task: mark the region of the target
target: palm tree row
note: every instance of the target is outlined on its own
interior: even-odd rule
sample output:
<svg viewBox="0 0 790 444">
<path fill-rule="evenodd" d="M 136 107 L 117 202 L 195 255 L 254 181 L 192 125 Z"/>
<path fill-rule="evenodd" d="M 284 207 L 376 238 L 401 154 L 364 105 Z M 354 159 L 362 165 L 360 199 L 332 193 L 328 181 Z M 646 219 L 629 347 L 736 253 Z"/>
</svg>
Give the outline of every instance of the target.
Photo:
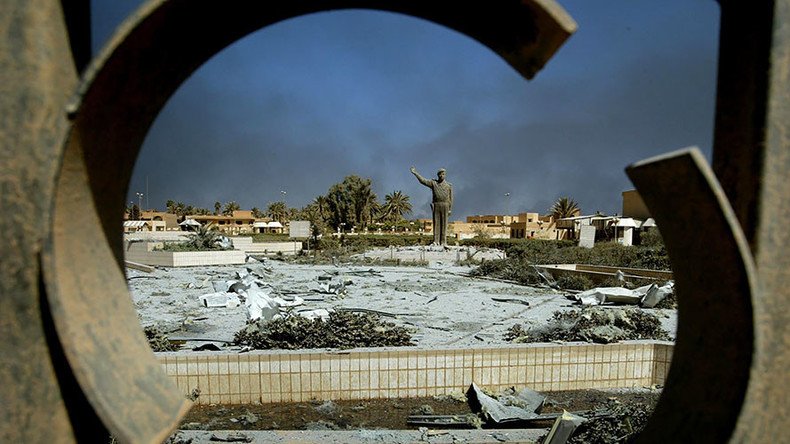
<svg viewBox="0 0 790 444">
<path fill-rule="evenodd" d="M 363 230 L 376 222 L 397 223 L 403 220 L 405 216 L 412 212 L 410 198 L 399 190 L 385 195 L 383 204 L 379 202 L 378 197 L 372 189 L 372 179 L 352 175 L 346 177 L 342 182 L 332 185 L 326 194 L 317 196 L 311 203 L 300 209 L 288 208 L 284 201 L 278 201 L 267 204 L 265 212 L 254 206 L 251 211 L 254 218 L 266 217 L 285 224 L 288 220 L 308 220 L 322 231 L 326 229 L 336 230 L 342 226 L 348 229 L 352 227 Z M 195 207 L 169 199 L 166 204 L 168 212 L 183 218 L 190 214 L 212 214 L 211 210 Z M 241 207 L 235 200 L 223 204 L 217 200 L 214 205 L 213 215 L 231 215 Z"/>
</svg>

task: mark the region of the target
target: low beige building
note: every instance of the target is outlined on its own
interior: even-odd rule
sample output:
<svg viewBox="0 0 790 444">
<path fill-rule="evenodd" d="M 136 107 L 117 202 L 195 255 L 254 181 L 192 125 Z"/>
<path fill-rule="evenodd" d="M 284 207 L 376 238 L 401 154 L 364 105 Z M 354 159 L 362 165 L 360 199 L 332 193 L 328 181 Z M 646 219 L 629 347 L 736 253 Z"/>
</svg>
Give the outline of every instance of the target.
<svg viewBox="0 0 790 444">
<path fill-rule="evenodd" d="M 180 229 L 179 225 L 178 216 L 175 214 L 165 212 L 149 210 L 145 210 L 141 212 L 141 220 L 157 221 L 161 221 L 165 223 L 166 230 L 171 230 L 175 231 Z"/>
<path fill-rule="evenodd" d="M 166 223 L 163 221 L 139 220 L 127 220 L 123 222 L 123 232 L 126 233 L 149 232 L 162 232 L 166 230 Z"/>
<path fill-rule="evenodd" d="M 254 225 L 256 218 L 252 216 L 252 212 L 247 210 L 235 210 L 231 216 L 221 215 L 189 215 L 185 218 L 192 219 L 198 222 L 202 225 L 206 225 L 211 228 L 216 227 L 216 229 L 226 234 L 233 235 L 238 234 L 253 233 L 255 229 Z"/>
<path fill-rule="evenodd" d="M 564 230 L 558 230 L 555 221 L 551 215 L 541 216 L 537 213 L 520 213 L 514 221 L 509 225 L 511 238 L 559 239 L 564 235 Z"/>
</svg>

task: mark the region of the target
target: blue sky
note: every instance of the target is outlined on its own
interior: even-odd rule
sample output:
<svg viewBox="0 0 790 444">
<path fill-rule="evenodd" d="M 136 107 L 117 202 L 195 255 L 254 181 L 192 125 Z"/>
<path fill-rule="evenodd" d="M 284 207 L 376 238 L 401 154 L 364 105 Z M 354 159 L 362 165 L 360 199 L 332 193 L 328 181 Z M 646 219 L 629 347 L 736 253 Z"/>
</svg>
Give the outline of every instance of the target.
<svg viewBox="0 0 790 444">
<path fill-rule="evenodd" d="M 691 145 L 699 146 L 709 157 L 712 143 L 719 17 L 718 4 L 712 0 L 559 0 L 580 27 L 532 82 L 525 80 L 487 48 L 464 35 L 424 20 L 385 12 L 354 10 L 314 14 L 285 21 L 255 32 L 216 55 L 182 85 L 156 119 L 142 148 L 129 189 L 130 200 L 148 184 L 150 206 L 162 208 L 168 198 L 211 208 L 214 201 L 237 200 L 243 208 L 264 207 L 281 198 L 284 189 L 288 206 L 303 206 L 351 173 L 371 178 L 379 198 L 398 189 L 411 196 L 415 217 L 428 217 L 430 193 L 408 173 L 412 164 L 426 177 L 445 167 L 455 192 L 454 220 L 473 214 L 546 212 L 557 196 L 572 196 L 586 212 L 620 212 L 621 192 L 632 187 L 622 169 L 634 161 Z M 94 50 L 100 48 L 138 1 L 93 0 Z"/>
</svg>

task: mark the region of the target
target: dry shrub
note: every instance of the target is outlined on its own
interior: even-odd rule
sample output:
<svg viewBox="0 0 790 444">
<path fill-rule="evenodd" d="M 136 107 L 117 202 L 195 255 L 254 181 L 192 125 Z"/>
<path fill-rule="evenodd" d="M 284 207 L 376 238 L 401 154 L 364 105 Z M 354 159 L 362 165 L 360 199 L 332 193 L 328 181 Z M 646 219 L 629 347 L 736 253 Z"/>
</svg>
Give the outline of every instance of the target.
<svg viewBox="0 0 790 444">
<path fill-rule="evenodd" d="M 300 316 L 291 316 L 263 323 L 251 323 L 234 335 L 235 345 L 249 346 L 255 349 L 295 349 L 338 348 L 342 349 L 363 347 L 412 346 L 411 335 L 409 331 L 390 322 L 382 321 L 378 315 L 341 312 L 330 313 L 328 320 L 324 321 L 319 318 L 311 320 Z"/>
<path fill-rule="evenodd" d="M 563 311 L 555 311 L 548 324 L 544 326 L 527 330 L 520 325 L 514 325 L 504 334 L 504 340 L 523 343 L 562 341 L 569 342 L 582 341 L 580 342 L 610 343 L 622 340 L 654 339 L 659 340 L 669 340 L 669 335 L 661 326 L 661 322 L 655 315 L 645 312 L 638 308 L 626 309 L 615 309 L 595 307 L 586 307 L 580 310 Z"/>
</svg>

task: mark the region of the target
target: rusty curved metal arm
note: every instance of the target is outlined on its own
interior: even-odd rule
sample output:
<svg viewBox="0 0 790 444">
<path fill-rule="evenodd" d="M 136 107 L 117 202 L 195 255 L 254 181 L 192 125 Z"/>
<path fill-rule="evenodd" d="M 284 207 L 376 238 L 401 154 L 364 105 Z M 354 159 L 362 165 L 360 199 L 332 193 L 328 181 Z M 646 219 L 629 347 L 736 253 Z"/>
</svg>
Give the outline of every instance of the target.
<svg viewBox="0 0 790 444">
<path fill-rule="evenodd" d="M 725 442 L 732 434 L 743 402 L 750 375 L 750 365 L 754 349 L 751 299 L 756 293 L 755 267 L 746 239 L 723 191 L 703 156 L 696 148 L 678 151 L 630 165 L 626 170 L 660 228 L 671 260 L 678 303 L 678 329 L 674 353 L 664 392 L 648 425 L 639 438 L 639 442 Z M 700 351 L 706 353 L 702 360 L 699 355 Z"/>
<path fill-rule="evenodd" d="M 174 428 L 189 405 L 162 371 L 147 345 L 131 303 L 123 271 L 120 220 L 128 184 L 138 152 L 152 122 L 171 95 L 192 72 L 221 49 L 256 29 L 289 18 L 330 9 L 363 8 L 388 10 L 417 16 L 457 29 L 491 47 L 529 79 L 536 73 L 575 29 L 575 24 L 553 0 L 506 1 L 493 4 L 480 2 L 460 3 L 449 7 L 432 2 L 402 1 L 243 1 L 230 4 L 204 0 L 153 0 L 145 4 L 122 26 L 98 58 L 90 65 L 68 110 L 72 125 L 66 139 L 54 197 L 50 234 L 43 256 L 48 305 L 65 358 L 87 401 L 108 429 L 124 442 L 159 442 Z"/>
</svg>

